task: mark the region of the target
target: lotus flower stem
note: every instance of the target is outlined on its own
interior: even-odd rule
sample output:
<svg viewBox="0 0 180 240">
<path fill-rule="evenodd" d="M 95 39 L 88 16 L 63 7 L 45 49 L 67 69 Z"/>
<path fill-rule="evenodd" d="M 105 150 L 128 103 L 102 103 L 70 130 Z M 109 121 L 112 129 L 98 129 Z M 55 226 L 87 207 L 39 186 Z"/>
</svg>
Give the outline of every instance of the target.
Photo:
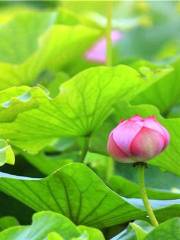
<svg viewBox="0 0 180 240">
<path fill-rule="evenodd" d="M 108 1 L 107 4 L 107 18 L 106 35 L 106 65 L 108 66 L 112 66 L 112 40 L 111 36 L 112 26 L 112 1 Z"/>
<path fill-rule="evenodd" d="M 145 179 L 144 175 L 146 164 L 140 163 L 141 164 L 137 164 L 137 165 L 139 172 L 139 180 L 141 196 L 145 207 L 147 211 L 148 215 L 153 226 L 157 227 L 159 225 L 155 215 L 153 211 L 152 207 L 148 199 L 148 196 L 146 190 L 145 183 Z"/>
</svg>

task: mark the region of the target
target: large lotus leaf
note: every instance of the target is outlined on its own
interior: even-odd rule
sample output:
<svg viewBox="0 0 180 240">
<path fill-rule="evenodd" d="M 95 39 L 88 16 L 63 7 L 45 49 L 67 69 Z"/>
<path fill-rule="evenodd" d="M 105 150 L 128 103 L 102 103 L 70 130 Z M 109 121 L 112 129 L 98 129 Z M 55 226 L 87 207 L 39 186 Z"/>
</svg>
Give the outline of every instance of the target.
<svg viewBox="0 0 180 240">
<path fill-rule="evenodd" d="M 168 115 L 172 107 L 179 103 L 180 93 L 179 95 L 180 89 L 180 83 L 179 85 L 180 79 L 180 61 L 178 58 L 172 65 L 172 66 L 174 70 L 172 71 L 168 74 L 161 78 L 161 79 L 139 94 L 133 99 L 132 103 L 137 104 L 152 104 L 158 107 L 160 111 L 163 115 Z"/>
<path fill-rule="evenodd" d="M 78 158 L 78 154 L 77 152 L 73 152 L 68 154 L 63 154 L 55 156 L 49 156 L 43 153 L 43 152 L 39 152 L 41 153 L 35 155 L 29 154 L 24 154 L 24 156 L 28 162 L 38 169 L 39 170 L 46 175 L 50 174 L 64 165 L 71 163 Z"/>
<path fill-rule="evenodd" d="M 56 17 L 55 12 L 48 12 L 24 11 L 18 12 L 9 22 L 3 24 L 0 29 L 0 37 L 1 41 L 0 46 L 0 62 L 4 62 L 13 64 L 17 64 L 22 63 L 33 53 L 37 50 L 38 46 L 38 39 L 44 32 L 48 30 L 49 26 L 50 28 L 55 21 Z"/>
<path fill-rule="evenodd" d="M 97 67 L 91 68 L 79 73 L 70 80 L 61 85 L 60 94 L 53 99 L 49 98 L 46 93 L 39 88 L 33 88 L 27 93 L 31 95 L 30 102 L 35 101 L 38 106 L 31 110 L 20 113 L 14 121 L 10 123 L 2 123 L 0 126 L 0 134 L 6 138 L 10 139 L 14 145 L 15 145 L 30 152 L 36 152 L 53 140 L 61 136 L 87 136 L 92 134 L 103 122 L 112 110 L 113 105 L 117 99 L 128 99 L 142 87 L 143 89 L 146 84 L 140 79 L 137 71 L 125 65 L 120 65 L 115 67 Z M 4 110 L 15 116 L 17 109 L 12 108 Z M 6 122 L 4 115 L 4 111 L 2 111 L 3 122 Z M 22 105 L 23 103 L 18 107 L 22 110 Z"/>
<path fill-rule="evenodd" d="M 107 187 L 100 178 L 99 178 L 87 167 L 83 164 L 68 164 L 63 167 L 48 177 L 43 179 L 20 177 L 1 173 L 0 184 L 0 189 L 4 192 L 16 198 L 37 211 L 46 210 L 50 210 L 61 213 L 69 218 L 76 223 L 91 226 L 104 227 L 128 221 L 144 214 L 143 210 L 139 209 L 132 204 L 129 203 Z"/>
<path fill-rule="evenodd" d="M 23 84 L 32 84 L 37 82 L 41 74 L 46 71 L 58 70 L 68 63 L 80 56 L 84 53 L 86 49 L 91 46 L 94 41 L 100 36 L 101 32 L 93 28 L 90 28 L 79 25 L 75 26 L 53 25 L 50 29 L 39 38 L 36 49 L 22 62 L 18 64 L 16 63 L 0 62 L 0 90 L 8 87 L 15 86 Z"/>
<path fill-rule="evenodd" d="M 43 179 L 37 178 L 20 177 L 3 173 L 1 173 L 0 184 L 0 189 L 4 192 L 14 197 L 30 207 L 37 211 L 46 210 L 50 210 L 61 213 L 69 218 L 77 224 L 80 224 L 102 228 L 123 223 L 138 218 L 146 219 L 146 214 L 141 199 L 127 199 L 120 196 L 105 185 L 101 179 L 96 174 L 83 164 L 68 164 L 63 167 L 48 177 Z M 178 200 L 172 200 L 164 201 L 153 200 L 151 202 L 159 221 L 163 221 L 173 216 L 178 216 L 180 209 L 180 205 Z"/>
<path fill-rule="evenodd" d="M 5 90 L 1 91 L 0 102 L 0 122 L 10 122 L 14 120 L 18 114 L 30 109 L 38 107 L 38 103 L 34 97 L 33 92 L 32 90 L 31 92 L 31 88 L 24 86 L 20 86 L 22 87 L 15 87 L 9 88 Z M 36 98 L 38 97 L 37 93 L 38 93 L 35 89 L 36 93 Z"/>
<path fill-rule="evenodd" d="M 88 152 L 85 158 L 85 164 L 87 165 L 103 179 L 105 180 L 109 187 L 122 196 L 130 198 L 140 198 L 140 191 L 139 187 L 137 183 L 126 178 L 122 176 L 114 174 L 113 159 L 105 155 L 94 153 Z M 77 160 L 78 158 L 78 153 L 74 152 L 67 154 L 62 154 L 58 156 L 48 156 L 42 152 L 36 155 L 26 154 L 24 155 L 27 161 L 37 168 L 40 171 L 46 175 L 50 174 L 54 171 L 65 165 Z M 172 199 L 176 199 L 180 198 L 180 193 L 173 192 L 168 189 L 162 189 L 158 187 L 154 188 L 147 187 L 147 192 L 150 199 L 165 200 Z M 132 167 L 133 172 L 128 169 L 125 170 L 129 171 L 131 175 L 134 173 L 134 175 L 138 175 L 136 169 Z M 159 176 L 161 177 L 157 176 L 158 181 L 160 181 L 160 178 L 163 178 L 163 175 Z M 146 181 L 147 179 L 147 173 L 146 175 Z M 121 171 L 118 173 L 121 174 Z M 163 184 L 166 185 L 168 184 Z"/>
</svg>

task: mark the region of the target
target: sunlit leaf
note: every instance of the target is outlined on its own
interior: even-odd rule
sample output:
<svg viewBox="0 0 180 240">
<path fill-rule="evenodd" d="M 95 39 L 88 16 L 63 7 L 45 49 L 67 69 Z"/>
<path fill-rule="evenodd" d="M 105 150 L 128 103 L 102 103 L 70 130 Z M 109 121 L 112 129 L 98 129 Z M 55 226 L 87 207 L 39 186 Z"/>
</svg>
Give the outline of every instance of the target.
<svg viewBox="0 0 180 240">
<path fill-rule="evenodd" d="M 25 111 L 19 114 L 15 121 L 11 123 L 6 123 L 0 125 L 0 134 L 9 139 L 17 146 L 30 152 L 36 152 L 48 144 L 48 143 L 61 136 L 87 136 L 92 134 L 100 126 L 110 113 L 113 105 L 117 99 L 128 99 L 143 86 L 146 85 L 139 77 L 138 72 L 128 66 L 122 65 L 114 67 L 97 67 L 89 69 L 79 73 L 70 80 L 61 85 L 60 94 L 53 99 L 49 98 L 47 94 L 41 88 L 32 88 L 29 93 L 31 97 L 31 101 L 35 101 L 38 106 L 31 111 Z M 10 113 L 13 114 L 18 110 L 14 110 L 15 111 Z M 4 110 L 1 115 L 4 117 Z"/>
<path fill-rule="evenodd" d="M 69 218 L 75 223 L 90 226 L 102 228 L 126 222 L 138 218 L 145 219 L 146 215 L 142 201 L 138 199 L 123 198 L 106 186 L 100 178 L 96 174 L 83 164 L 79 164 L 68 164 L 63 167 L 48 177 L 43 179 L 22 177 L 1 173 L 0 184 L 0 189 L 4 192 L 14 197 L 30 207 L 37 211 L 46 210 L 50 210 L 61 213 Z M 179 200 L 152 200 L 151 203 L 159 221 L 163 221 L 172 217 L 178 216 L 180 209 L 180 204 Z"/>
<path fill-rule="evenodd" d="M 13 151 L 11 147 L 4 139 L 0 139 L 0 166 L 4 165 L 5 163 L 13 165 L 15 162 L 15 156 Z"/>
<path fill-rule="evenodd" d="M 130 223 L 130 225 L 134 231 L 136 235 L 137 240 L 144 240 L 146 235 L 148 234 L 137 224 L 135 223 Z"/>
<path fill-rule="evenodd" d="M 52 240 L 67 239 L 75 239 L 81 236 L 81 232 L 79 228 L 74 225 L 69 219 L 60 214 L 55 213 L 50 211 L 46 211 L 37 213 L 33 216 L 33 220 L 32 225 L 28 226 L 21 226 L 9 228 L 5 230 L 0 233 L 0 238 L 3 240 L 18 240 L 27 239 L 42 240 L 48 239 Z M 99 240 L 104 240 L 103 236 L 99 230 L 88 228 L 87 238 L 83 238 L 86 240 L 94 240 L 98 239 L 96 237 L 100 236 Z M 62 238 L 58 237 L 59 233 Z M 91 234 L 92 238 L 88 236 L 90 236 Z"/>
<path fill-rule="evenodd" d="M 137 208 L 132 204 L 129 203 L 107 187 L 92 171 L 82 164 L 68 164 L 45 179 L 24 178 L 1 173 L 0 184 L 0 189 L 21 201 L 37 211 L 46 210 L 50 210 L 61 213 L 69 218 L 75 223 L 89 226 L 104 227 L 120 223 L 125 222 L 138 216 L 144 215 L 143 210 Z"/>
<path fill-rule="evenodd" d="M 180 61 L 178 58 L 172 65 L 172 66 L 174 70 L 168 74 L 161 78 L 161 79 L 145 90 L 143 91 L 134 98 L 132 102 L 135 104 L 152 104 L 159 108 L 160 112 L 165 115 L 168 115 L 172 107 L 179 103 L 180 93 L 179 95 L 180 90 L 180 86 L 179 82 L 180 78 Z"/>
<path fill-rule="evenodd" d="M 0 90 L 8 87 L 15 86 L 23 84 L 32 84 L 37 82 L 39 77 L 44 71 L 55 70 L 59 71 L 65 65 L 83 54 L 101 34 L 101 32 L 95 29 L 86 27 L 79 25 L 75 26 L 53 25 L 47 32 L 42 35 L 37 44 L 36 50 L 30 55 L 21 63 L 17 64 L 13 63 L 0 62 Z"/>
<path fill-rule="evenodd" d="M 0 37 L 1 41 L 0 46 L 0 62 L 4 62 L 9 63 L 16 64 L 24 62 L 29 56 L 37 50 L 38 46 L 38 39 L 42 33 L 46 31 L 54 22 L 56 18 L 56 14 L 52 12 L 48 12 L 22 11 L 16 15 L 8 22 L 1 27 L 0 32 Z"/>
</svg>

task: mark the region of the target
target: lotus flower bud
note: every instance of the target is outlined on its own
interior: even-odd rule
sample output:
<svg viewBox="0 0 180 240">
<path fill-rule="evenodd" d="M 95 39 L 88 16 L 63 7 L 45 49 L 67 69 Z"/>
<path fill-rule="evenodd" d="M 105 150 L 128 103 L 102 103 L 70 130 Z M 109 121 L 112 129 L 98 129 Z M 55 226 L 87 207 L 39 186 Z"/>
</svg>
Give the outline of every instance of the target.
<svg viewBox="0 0 180 240">
<path fill-rule="evenodd" d="M 167 130 L 153 117 L 143 118 L 139 116 L 135 116 L 129 119 L 121 121 L 117 127 L 113 129 L 109 135 L 108 142 L 108 146 L 107 146 L 109 154 L 115 159 L 121 162 L 127 163 L 132 162 L 144 162 L 154 157 L 162 152 L 166 148 L 169 143 L 170 136 Z"/>
<path fill-rule="evenodd" d="M 93 62 L 102 63 L 102 64 L 106 62 L 106 39 L 107 38 L 103 37 L 100 39 L 86 52 L 85 57 L 88 60 Z M 122 33 L 116 30 L 113 30 L 111 33 L 111 37 L 113 45 L 114 44 L 119 41 L 122 37 Z"/>
</svg>

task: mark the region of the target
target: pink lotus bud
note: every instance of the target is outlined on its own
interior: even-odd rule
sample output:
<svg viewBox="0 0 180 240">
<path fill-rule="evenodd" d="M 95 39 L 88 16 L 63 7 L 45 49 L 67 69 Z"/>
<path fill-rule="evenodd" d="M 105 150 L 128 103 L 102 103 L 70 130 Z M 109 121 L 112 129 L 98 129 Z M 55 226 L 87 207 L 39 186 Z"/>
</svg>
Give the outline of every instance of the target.
<svg viewBox="0 0 180 240">
<path fill-rule="evenodd" d="M 109 136 L 107 149 L 110 155 L 117 160 L 121 162 L 127 163 L 132 162 L 144 162 L 150 159 L 159 154 L 166 148 L 169 143 L 170 137 L 168 132 L 160 123 L 156 121 L 155 117 L 143 118 L 137 115 L 129 119 L 121 121 L 117 127 L 112 130 Z"/>
<path fill-rule="evenodd" d="M 105 63 L 106 61 L 106 38 L 104 37 L 99 40 L 86 52 L 85 57 L 88 60 L 94 62 Z M 118 41 L 122 38 L 122 33 L 116 30 L 113 30 L 111 33 L 111 35 L 112 43 L 116 43 Z"/>
</svg>

